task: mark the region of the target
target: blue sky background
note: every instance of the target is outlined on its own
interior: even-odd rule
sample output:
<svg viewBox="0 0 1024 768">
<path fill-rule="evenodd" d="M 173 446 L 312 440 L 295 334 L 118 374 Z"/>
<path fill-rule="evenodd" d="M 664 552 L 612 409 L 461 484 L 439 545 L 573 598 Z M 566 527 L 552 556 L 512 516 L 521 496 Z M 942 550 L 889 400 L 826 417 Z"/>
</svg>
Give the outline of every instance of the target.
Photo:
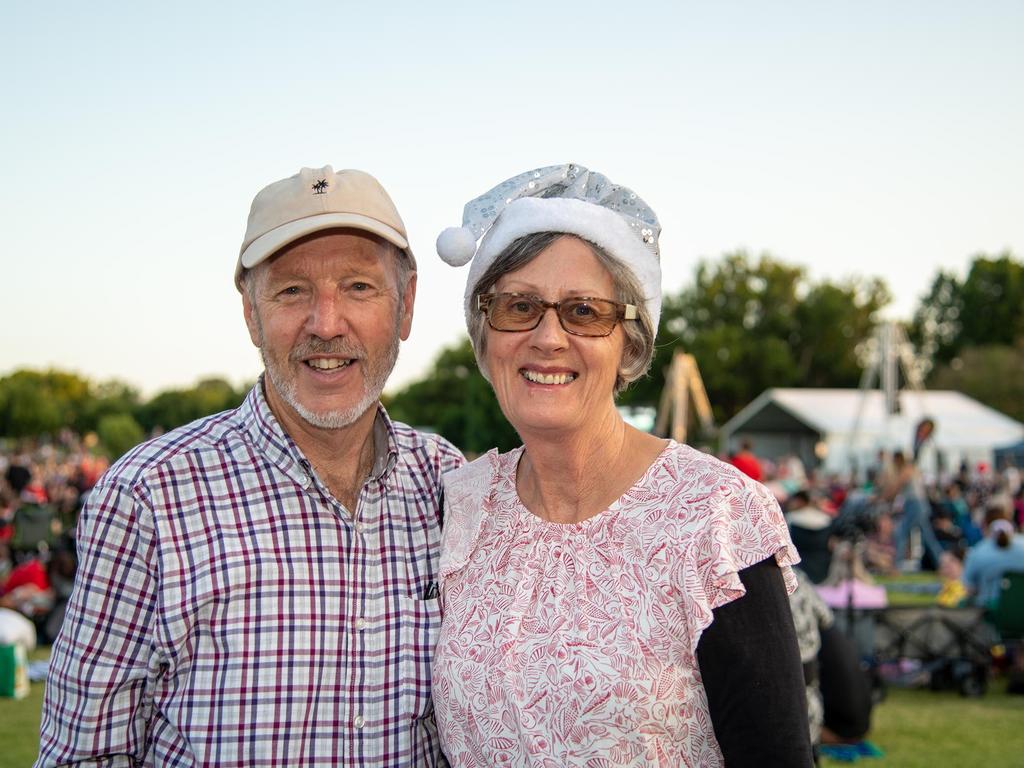
<svg viewBox="0 0 1024 768">
<path fill-rule="evenodd" d="M 248 338 L 231 276 L 251 198 L 263 185 L 308 166 L 356 167 L 374 173 L 388 188 L 404 217 L 421 266 L 417 317 L 391 383 L 401 384 L 420 375 L 439 349 L 462 335 L 461 299 L 466 272 L 440 264 L 432 245 L 439 230 L 460 223 L 463 203 L 513 174 L 542 165 L 576 161 L 635 189 L 661 217 L 665 291 L 679 291 L 700 259 L 743 247 L 807 266 L 814 278 L 881 275 L 897 296 L 890 315 L 907 318 L 939 267 L 961 272 L 976 252 L 1024 249 L 1024 2 L 548 2 L 484 3 L 44 3 L 10 2 L 0 4 L 0 208 L 3 226 L 0 375 L 22 366 L 68 368 L 99 380 L 117 376 L 149 392 L 216 374 L 238 383 L 261 370 Z"/>
</svg>

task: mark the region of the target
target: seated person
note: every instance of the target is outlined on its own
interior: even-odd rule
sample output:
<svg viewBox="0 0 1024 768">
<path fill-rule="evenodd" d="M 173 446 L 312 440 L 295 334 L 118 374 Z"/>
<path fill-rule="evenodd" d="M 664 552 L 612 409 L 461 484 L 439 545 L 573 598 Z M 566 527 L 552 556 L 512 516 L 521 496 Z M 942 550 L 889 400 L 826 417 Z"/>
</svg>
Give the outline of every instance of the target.
<svg viewBox="0 0 1024 768">
<path fill-rule="evenodd" d="M 873 705 L 873 697 L 870 677 L 861 664 L 855 643 L 834 624 L 821 629 L 821 646 L 818 657 L 820 688 L 823 704 L 824 720 L 821 731 L 821 744 L 856 743 L 865 738 L 870 728 L 870 718 Z"/>
<path fill-rule="evenodd" d="M 963 533 L 959 527 L 955 525 L 951 511 L 944 505 L 933 505 L 932 523 L 933 533 L 945 552 L 950 553 L 957 559 L 962 559 L 965 555 L 965 541 Z M 926 550 L 922 555 L 921 562 L 922 570 L 941 572 L 941 563 L 935 561 L 930 551 Z"/>
<path fill-rule="evenodd" d="M 949 484 L 946 489 L 946 497 L 944 503 L 945 508 L 951 513 L 953 524 L 961 531 L 968 547 L 973 546 L 983 539 L 983 535 L 981 531 L 972 519 L 971 511 L 964 496 L 960 485 L 954 482 Z"/>
<path fill-rule="evenodd" d="M 968 551 L 964 564 L 962 579 L 965 587 L 972 596 L 974 604 L 987 607 L 992 605 L 999 596 L 1000 583 L 1004 574 L 1011 571 L 1024 571 L 1024 539 L 1016 534 L 1012 524 L 1005 516 L 1005 511 L 998 507 L 990 507 L 985 518 L 986 538 Z"/>
<path fill-rule="evenodd" d="M 786 504 L 787 510 L 785 517 L 788 525 L 791 538 L 801 558 L 801 568 L 811 581 L 818 584 L 824 581 L 828 574 L 832 556 L 832 517 L 813 503 L 807 490 L 800 490 L 793 494 Z"/>
<path fill-rule="evenodd" d="M 804 671 L 812 743 L 816 751 L 820 744 L 856 743 L 866 737 L 870 727 L 870 718 L 873 702 L 870 678 L 861 665 L 856 645 L 842 630 L 835 626 L 833 614 L 802 571 L 793 569 L 798 578 L 798 587 L 790 596 L 790 600 Z"/>
</svg>

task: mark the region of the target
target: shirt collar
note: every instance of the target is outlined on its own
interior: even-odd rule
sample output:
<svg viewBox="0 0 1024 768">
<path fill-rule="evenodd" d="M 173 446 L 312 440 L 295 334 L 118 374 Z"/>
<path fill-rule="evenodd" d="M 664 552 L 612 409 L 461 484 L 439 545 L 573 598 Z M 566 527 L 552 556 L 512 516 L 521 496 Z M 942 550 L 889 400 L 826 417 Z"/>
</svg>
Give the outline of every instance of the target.
<svg viewBox="0 0 1024 768">
<path fill-rule="evenodd" d="M 393 424 L 384 407 L 378 401 L 376 417 L 374 423 L 374 449 L 375 453 L 374 464 L 370 474 L 372 479 L 384 480 L 393 470 L 397 464 L 398 454 L 398 445 L 396 431 Z"/>
<path fill-rule="evenodd" d="M 312 467 L 296 443 L 283 429 L 271 410 L 264 394 L 262 375 L 244 400 L 238 411 L 243 429 L 251 439 L 255 448 L 287 474 L 301 484 L 314 474 Z M 396 466 L 398 455 L 398 442 L 394 425 L 383 406 L 378 402 L 373 428 L 374 460 L 370 475 L 371 479 L 384 480 Z"/>
</svg>

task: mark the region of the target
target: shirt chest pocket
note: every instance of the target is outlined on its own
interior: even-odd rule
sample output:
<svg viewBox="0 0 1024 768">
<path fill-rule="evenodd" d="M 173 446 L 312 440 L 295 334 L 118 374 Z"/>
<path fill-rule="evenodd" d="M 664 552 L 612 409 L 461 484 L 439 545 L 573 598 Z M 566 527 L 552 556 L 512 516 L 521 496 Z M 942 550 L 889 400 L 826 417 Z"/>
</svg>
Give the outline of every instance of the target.
<svg viewBox="0 0 1024 768">
<path fill-rule="evenodd" d="M 400 684 L 401 688 L 400 703 L 402 714 L 418 720 L 430 713 L 431 664 L 441 625 L 441 613 L 439 601 L 436 596 L 430 599 L 419 599 L 403 596 L 398 599 L 400 640 Z"/>
</svg>

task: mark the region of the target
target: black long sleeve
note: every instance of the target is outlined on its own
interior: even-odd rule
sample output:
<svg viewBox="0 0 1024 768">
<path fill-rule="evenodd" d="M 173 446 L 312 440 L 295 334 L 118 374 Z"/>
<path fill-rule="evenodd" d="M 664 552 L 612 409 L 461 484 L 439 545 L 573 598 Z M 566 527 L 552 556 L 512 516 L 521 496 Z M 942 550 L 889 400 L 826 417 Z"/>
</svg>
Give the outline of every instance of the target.
<svg viewBox="0 0 1024 768">
<path fill-rule="evenodd" d="M 806 768 L 814 764 L 809 735 L 805 686 L 795 631 L 783 577 L 773 557 L 739 572 L 739 576 L 746 589 L 745 596 L 714 610 L 714 620 L 698 641 L 697 658 L 707 696 L 711 719 L 727 768 L 765 767 Z"/>
</svg>

